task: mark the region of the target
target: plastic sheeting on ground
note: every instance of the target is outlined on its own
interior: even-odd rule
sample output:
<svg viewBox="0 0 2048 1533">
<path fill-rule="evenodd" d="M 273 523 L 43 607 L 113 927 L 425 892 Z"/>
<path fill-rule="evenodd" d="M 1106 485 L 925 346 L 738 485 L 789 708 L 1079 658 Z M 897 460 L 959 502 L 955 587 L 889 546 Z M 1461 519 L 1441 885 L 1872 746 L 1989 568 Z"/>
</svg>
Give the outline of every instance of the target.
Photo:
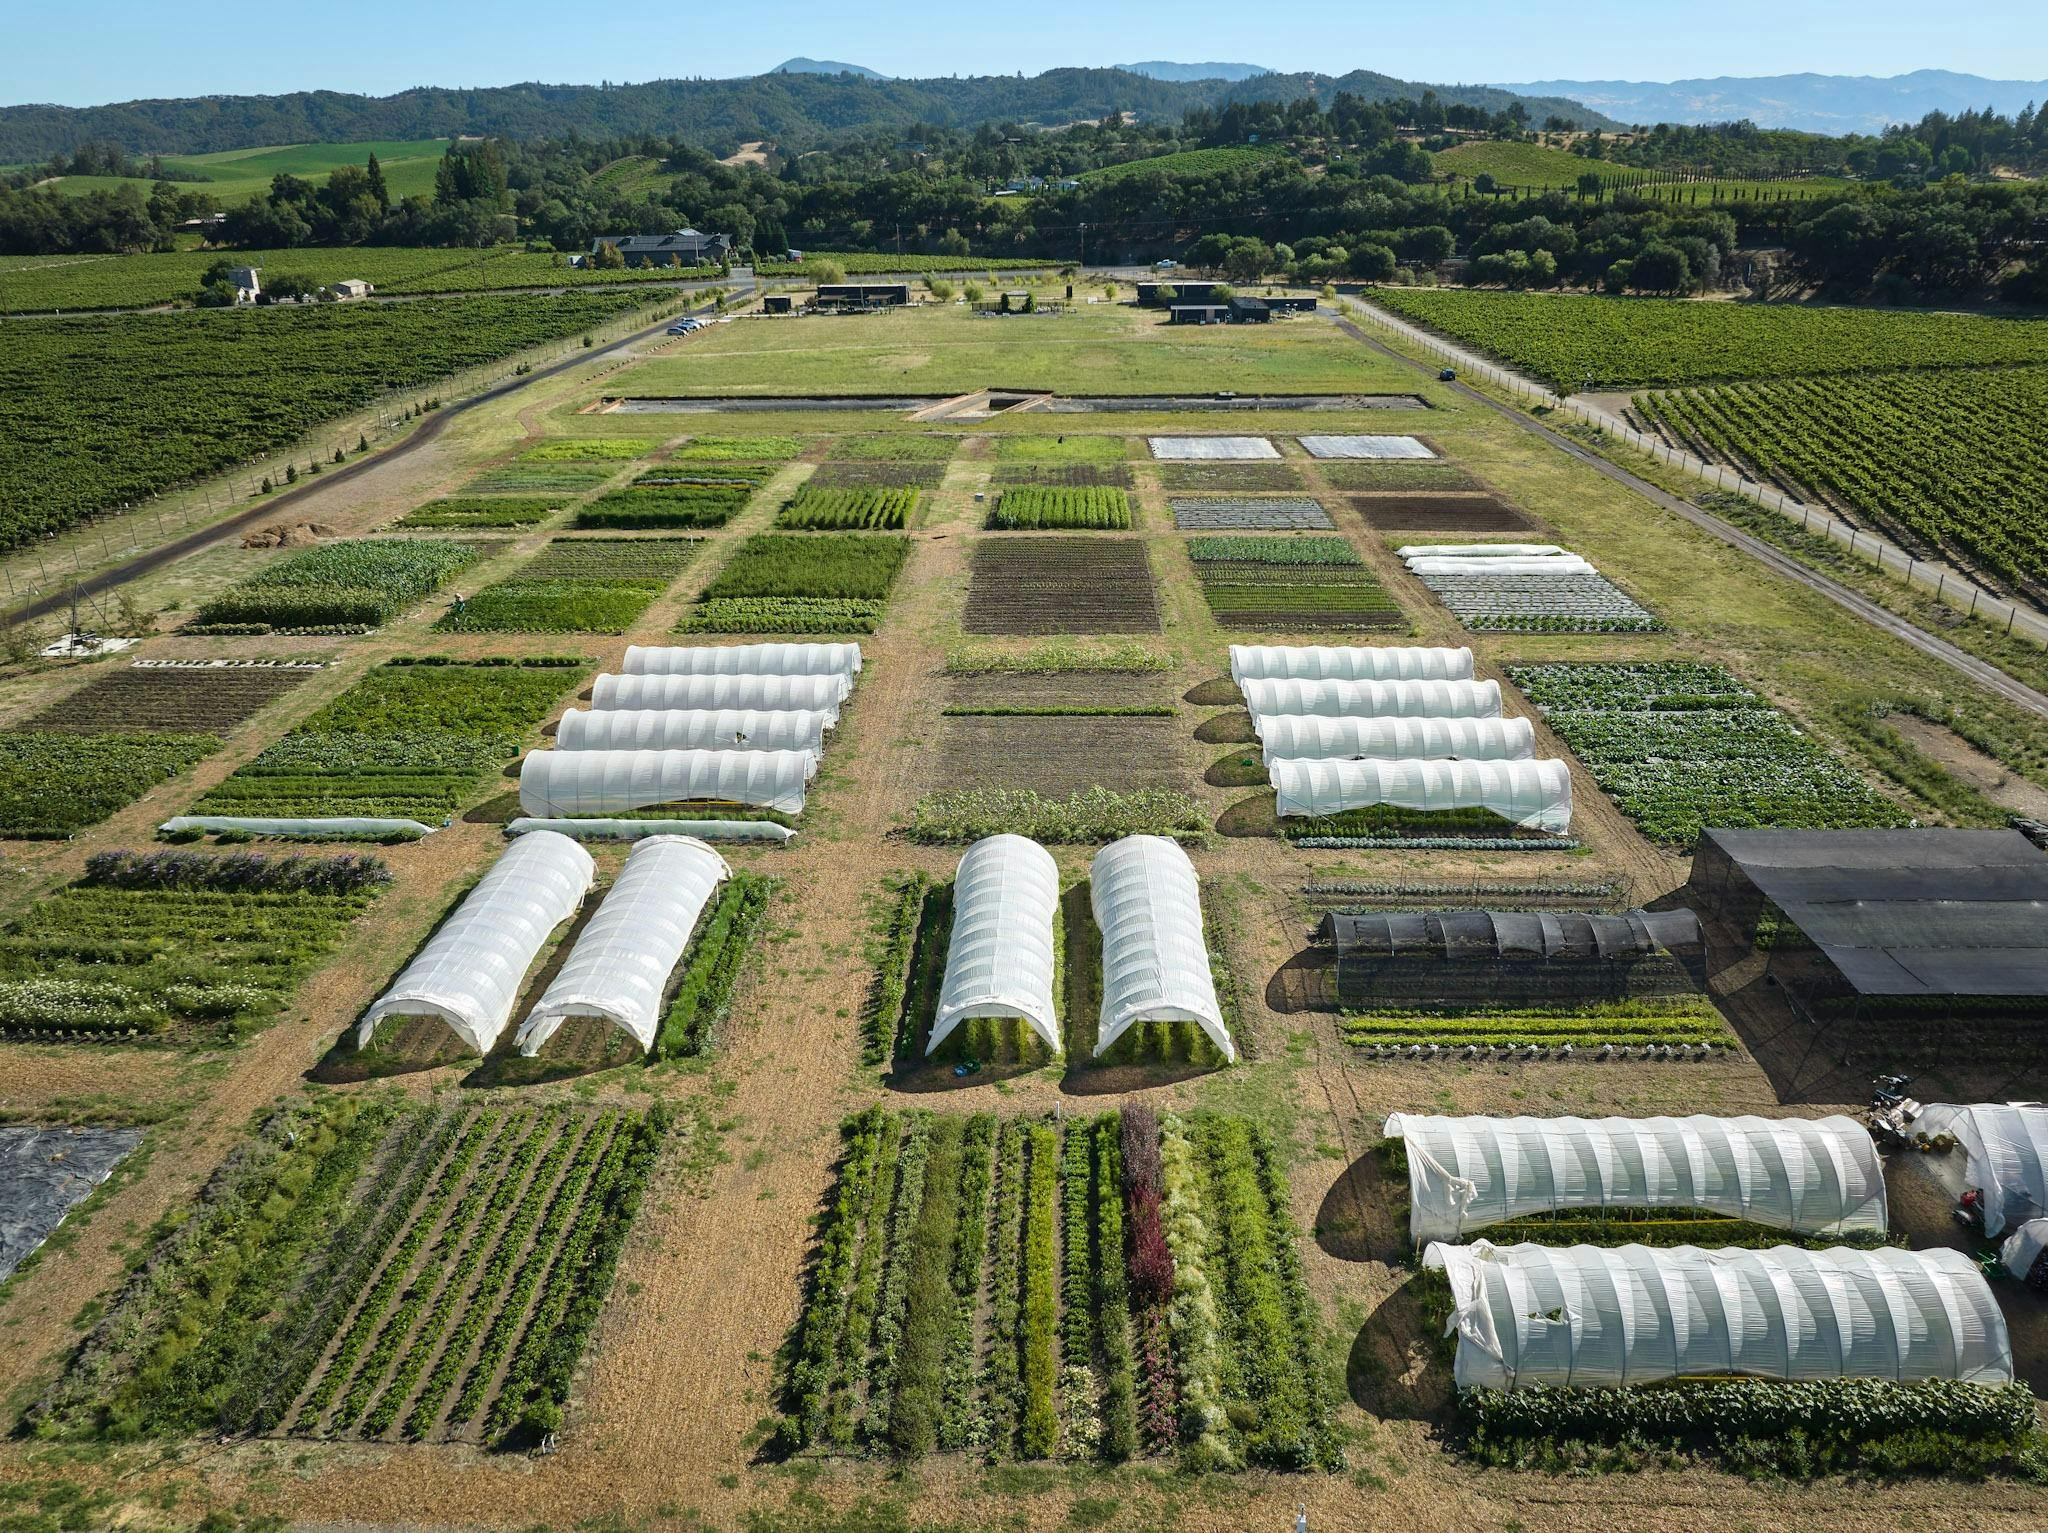
<svg viewBox="0 0 2048 1533">
<path fill-rule="evenodd" d="M 1240 685 L 1251 679 L 1348 680 L 1459 680 L 1473 677 L 1473 655 L 1469 648 L 1402 646 L 1323 646 L 1231 645 L 1229 650 L 1232 681 Z"/>
<path fill-rule="evenodd" d="M 750 709 L 682 710 L 637 709 L 587 710 L 571 709 L 563 715 L 554 740 L 554 749 L 566 751 L 637 749 L 794 750 L 822 751 L 829 717 L 821 711 L 770 712 Z"/>
<path fill-rule="evenodd" d="M 680 835 L 708 841 L 755 841 L 783 843 L 797 835 L 797 831 L 769 820 L 750 820 L 518 817 L 507 823 L 506 834 L 516 836 L 544 830 L 558 832 L 581 840 L 600 839 L 637 840 L 658 835 Z"/>
<path fill-rule="evenodd" d="M 2000 1247 L 2000 1260 L 2014 1280 L 2026 1282 L 2036 1263 L 2048 1248 L 2048 1218 L 2034 1218 L 2018 1226 Z"/>
<path fill-rule="evenodd" d="M 428 835 L 438 828 L 410 819 L 360 817 L 296 818 L 191 815 L 171 817 L 158 828 L 166 832 L 194 829 L 208 832 L 241 831 L 263 837 L 321 839 L 337 836 L 373 836 L 407 834 Z"/>
<path fill-rule="evenodd" d="M 1860 1122 L 1840 1115 L 1819 1119 L 1705 1116 L 1626 1118 L 1444 1116 L 1396 1113 L 1386 1120 L 1385 1135 L 1403 1140 L 1410 1174 L 1410 1238 L 1418 1244 L 1437 1239 L 1451 1240 L 1507 1220 L 1554 1211 L 1638 1208 L 1702 1209 L 1776 1228 L 1813 1234 L 1887 1231 L 1885 1182 L 1874 1142 Z"/>
<path fill-rule="evenodd" d="M 1416 437 L 1406 435 L 1339 434 L 1335 435 L 1305 435 L 1297 437 L 1297 441 L 1313 457 L 1320 459 L 1427 460 L 1439 456 Z"/>
<path fill-rule="evenodd" d="M 634 1038 L 644 1052 L 652 1047 L 662 1020 L 662 994 L 708 902 L 732 871 L 721 856 L 700 839 L 662 835 L 639 842 L 516 1037 L 520 1054 L 533 1057 L 569 1017 L 592 1017 L 605 1020 Z"/>
<path fill-rule="evenodd" d="M 1982 1190 L 1985 1235 L 1996 1236 L 2007 1226 L 2048 1215 L 2048 1103 L 1961 1105 L 1931 1102 L 1912 1126 L 1916 1134 L 1954 1136 L 1960 1152 L 1925 1156 L 1925 1163 L 1955 1196 L 1969 1189 Z"/>
<path fill-rule="evenodd" d="M 1459 559 L 1552 557 L 1565 555 L 1566 551 L 1560 545 L 1531 543 L 1492 543 L 1488 544 L 1451 544 L 1403 545 L 1395 551 L 1402 560 L 1418 558 L 1455 558 Z"/>
<path fill-rule="evenodd" d="M 358 1047 L 367 1046 L 379 1021 L 392 1016 L 439 1018 L 475 1052 L 487 1055 L 507 1024 L 525 972 L 554 928 L 575 913 L 594 879 L 595 865 L 588 852 L 568 836 L 538 831 L 515 840 L 363 1017 L 357 1031 Z"/>
<path fill-rule="evenodd" d="M 953 886 L 953 924 L 945 971 L 927 1053 L 933 1052 L 963 1019 L 1022 1017 L 1056 1055 L 1062 1048 L 1054 997 L 1054 928 L 1059 906 L 1059 873 L 1053 857 L 1034 841 L 1012 834 L 1000 834 L 975 842 L 960 859 Z"/>
<path fill-rule="evenodd" d="M 1375 718 L 1498 718 L 1503 710 L 1500 684 L 1493 680 L 1466 680 L 1316 681 L 1265 679 L 1244 681 L 1240 689 L 1256 723 L 1275 715 Z"/>
<path fill-rule="evenodd" d="M 1282 817 L 1315 817 L 1382 804 L 1416 811 L 1489 810 L 1515 825 L 1559 835 L 1569 832 L 1572 813 L 1572 792 L 1568 767 L 1560 760 L 1471 761 L 1332 760 L 1278 760 L 1269 765 L 1269 777 L 1276 791 L 1276 813 Z"/>
<path fill-rule="evenodd" d="M 1527 718 L 1339 718 L 1310 715 L 1275 715 L 1262 718 L 1259 735 L 1266 765 L 1285 759 L 1482 760 L 1522 760 L 1534 757 L 1534 726 Z"/>
<path fill-rule="evenodd" d="M 590 707 L 595 710 L 753 710 L 775 712 L 816 711 L 825 713 L 832 724 L 837 724 L 841 704 L 851 690 L 852 677 L 844 673 L 814 676 L 687 676 L 653 675 L 627 676 L 608 673 L 598 675 L 593 684 Z"/>
<path fill-rule="evenodd" d="M 802 642 L 691 646 L 628 646 L 621 669 L 627 674 L 714 675 L 813 675 L 858 673 L 863 666 L 860 645 L 848 642 Z"/>
<path fill-rule="evenodd" d="M 816 772 L 819 757 L 812 752 L 683 750 L 539 751 L 528 753 L 521 766 L 520 805 L 528 815 L 547 817 L 605 817 L 665 804 L 694 802 L 742 804 L 789 813 L 802 812 L 808 779 Z"/>
<path fill-rule="evenodd" d="M 1153 436 L 1148 439 L 1151 456 L 1160 460 L 1197 461 L 1208 460 L 1231 461 L 1253 461 L 1278 459 L 1281 455 L 1276 446 L 1265 437 L 1241 436 L 1191 437 L 1184 436 Z"/>
<path fill-rule="evenodd" d="M 4 1280 L 59 1227 L 72 1208 L 85 1199 L 141 1141 L 142 1130 L 129 1128 L 42 1127 L 29 1125 L 0 1125 L 0 1282 Z"/>
<path fill-rule="evenodd" d="M 2007 1326 L 1975 1261 L 1960 1251 L 1740 1249 L 1494 1245 L 1482 1240 L 1467 1246 L 1430 1243 L 1423 1263 L 1448 1275 L 1455 1307 L 1447 1333 L 1458 1335 L 1454 1380 L 1459 1387 L 1608 1386 L 1650 1383 L 1674 1378 L 1738 1375 L 1777 1379 L 1951 1380 L 1997 1386 L 2013 1378 Z"/>
<path fill-rule="evenodd" d="M 1533 576 L 1552 577 L 1593 575 L 1598 573 L 1594 566 L 1576 554 L 1545 558 L 1417 558 L 1406 561 L 1409 571 L 1418 576 Z"/>
<path fill-rule="evenodd" d="M 1199 882 L 1188 855 L 1174 840 L 1137 834 L 1112 843 L 1097 854 L 1091 865 L 1091 905 L 1102 939 L 1102 992 L 1095 1055 L 1102 1055 L 1134 1024 L 1151 1021 L 1186 1021 L 1201 1027 L 1227 1059 L 1235 1061 L 1235 1049 L 1222 1018 L 1205 941 Z"/>
</svg>

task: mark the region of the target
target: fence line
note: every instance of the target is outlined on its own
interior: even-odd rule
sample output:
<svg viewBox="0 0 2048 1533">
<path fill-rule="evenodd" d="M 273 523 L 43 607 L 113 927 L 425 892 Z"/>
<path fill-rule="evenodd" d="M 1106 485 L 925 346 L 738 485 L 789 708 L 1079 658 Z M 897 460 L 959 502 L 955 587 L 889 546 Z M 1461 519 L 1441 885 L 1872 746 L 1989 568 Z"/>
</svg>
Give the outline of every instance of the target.
<svg viewBox="0 0 2048 1533">
<path fill-rule="evenodd" d="M 1804 531 L 1843 546 L 1848 552 L 1873 561 L 1880 571 L 1926 590 L 2006 634 L 2048 646 L 2048 619 L 2031 609 L 1994 595 L 1945 565 L 1918 558 L 1875 534 L 1853 527 L 1831 513 L 1749 479 L 1735 471 L 1674 447 L 1579 399 L 1559 395 L 1506 368 L 1500 367 L 1383 311 L 1361 298 L 1358 303 L 1362 316 L 1522 399 L 1565 413 L 1667 465 L 1799 523 Z"/>
</svg>

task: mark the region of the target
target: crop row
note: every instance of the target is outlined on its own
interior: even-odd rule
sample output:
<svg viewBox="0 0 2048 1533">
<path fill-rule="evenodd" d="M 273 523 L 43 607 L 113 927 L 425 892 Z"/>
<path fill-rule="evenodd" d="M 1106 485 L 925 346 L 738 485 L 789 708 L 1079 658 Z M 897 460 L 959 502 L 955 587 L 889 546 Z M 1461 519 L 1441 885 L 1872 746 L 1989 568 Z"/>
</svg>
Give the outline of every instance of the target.
<svg viewBox="0 0 2048 1533">
<path fill-rule="evenodd" d="M 240 582 L 198 609 L 195 620 L 202 624 L 261 624 L 284 632 L 349 623 L 375 627 L 397 616 L 478 558 L 478 550 L 471 545 L 431 539 L 364 539 L 330 543 L 292 556 Z"/>
<path fill-rule="evenodd" d="M 0 834 L 18 838 L 60 838 L 103 820 L 156 785 L 174 777 L 219 748 L 221 741 L 209 733 L 100 733 L 87 734 L 23 730 L 0 733 Z"/>
<path fill-rule="evenodd" d="M 580 528 L 645 529 L 720 527 L 743 507 L 752 494 L 752 486 L 742 482 L 639 484 L 604 495 L 577 510 L 574 524 Z"/>
<path fill-rule="evenodd" d="M 568 497 L 539 495 L 523 496 L 460 495 L 433 500 L 416 508 L 393 525 L 403 529 L 507 529 L 533 526 L 545 521 L 563 505 Z"/>
<path fill-rule="evenodd" d="M 1084 487 L 1022 486 L 1003 490 L 986 523 L 993 530 L 1124 530 L 1133 525 L 1128 493 L 1120 488 L 1097 486 Z"/>
<path fill-rule="evenodd" d="M 1002 833 L 1023 835 L 1045 843 L 1103 843 L 1133 834 L 1165 835 L 1183 839 L 1201 835 L 1208 827 L 1208 818 L 1198 802 L 1184 792 L 1161 788 L 1116 791 L 1099 785 L 1056 799 L 1025 789 L 970 789 L 936 792 L 920 798 L 912 811 L 912 838 L 930 843 L 965 843 Z"/>
<path fill-rule="evenodd" d="M 656 1042 L 655 1055 L 665 1058 L 700 1055 L 711 1051 L 730 1007 L 731 999 L 773 894 L 774 880 L 763 876 L 740 873 L 725 882 L 701 922 L 679 968 L 680 975 Z"/>
<path fill-rule="evenodd" d="M 860 487 L 814 488 L 802 488 L 777 514 L 776 525 L 799 530 L 900 530 L 906 526 L 917 505 L 921 493 L 916 487 Z"/>
<path fill-rule="evenodd" d="M 1243 535 L 1200 536 L 1187 540 L 1188 557 L 1199 566 L 1211 563 L 1261 564 L 1280 567 L 1361 566 L 1364 562 L 1354 547 L 1344 538 L 1331 536 Z"/>
</svg>

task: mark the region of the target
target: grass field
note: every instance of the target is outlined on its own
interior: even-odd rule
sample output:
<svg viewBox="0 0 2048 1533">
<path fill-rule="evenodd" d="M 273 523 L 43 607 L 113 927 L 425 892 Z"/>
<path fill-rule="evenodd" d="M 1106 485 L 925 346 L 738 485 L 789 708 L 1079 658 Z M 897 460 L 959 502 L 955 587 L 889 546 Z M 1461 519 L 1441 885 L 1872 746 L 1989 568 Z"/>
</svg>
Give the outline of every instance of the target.
<svg viewBox="0 0 2048 1533">
<path fill-rule="evenodd" d="M 623 395 L 802 395 L 822 392 L 952 394 L 990 386 L 1049 389 L 1068 394 L 1129 394 L 1233 388 L 1241 392 L 1332 392 L 1413 390 L 1412 374 L 1398 373 L 1322 324 L 1293 322 L 1251 327 L 1166 327 L 1150 312 L 1100 306 L 1057 316 L 992 321 L 956 308 L 925 308 L 890 316 L 800 318 L 768 326 L 728 325 L 694 336 L 686 353 L 639 363 L 612 376 L 606 389 Z"/>
</svg>

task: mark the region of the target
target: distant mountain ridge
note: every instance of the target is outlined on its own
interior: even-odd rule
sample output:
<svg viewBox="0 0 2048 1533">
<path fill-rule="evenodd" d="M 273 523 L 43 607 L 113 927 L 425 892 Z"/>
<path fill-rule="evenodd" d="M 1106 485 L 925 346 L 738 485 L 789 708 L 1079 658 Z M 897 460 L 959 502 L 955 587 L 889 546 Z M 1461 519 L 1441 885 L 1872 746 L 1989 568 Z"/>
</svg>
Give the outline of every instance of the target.
<svg viewBox="0 0 2048 1533">
<path fill-rule="evenodd" d="M 1426 85 L 1366 71 L 1342 75 L 1272 74 L 1241 81 L 1163 81 L 1118 69 L 1057 69 L 1030 78 L 1010 75 L 899 80 L 791 71 L 737 79 L 670 80 L 614 86 L 527 83 L 479 89 L 419 88 L 384 97 L 327 91 L 138 101 L 84 108 L 32 104 L 0 108 L 0 163 L 33 163 L 88 142 L 114 142 L 132 154 L 199 153 L 297 143 L 343 143 L 491 134 L 513 138 L 678 135 L 722 155 L 755 140 L 802 148 L 836 133 L 937 124 L 970 129 L 984 122 L 1063 124 L 1134 111 L 1143 120 L 1176 120 L 1192 107 L 1313 97 L 1325 105 L 1341 90 L 1369 100 L 1415 98 L 1432 89 L 1442 101 L 1502 111 L 1520 99 L 1533 122 L 1556 114 L 1586 127 L 1618 124 L 1569 100 L 1524 99 L 1495 87 Z"/>
<path fill-rule="evenodd" d="M 1808 73 L 1761 77 L 1725 77 L 1659 82 L 1553 80 L 1500 86 L 1514 92 L 1569 97 L 1607 115 L 1638 125 L 1662 122 L 1697 124 L 1748 119 L 1761 127 L 1793 129 L 1835 135 L 1850 133 L 1877 134 L 1891 123 L 1911 123 L 1936 110 L 1954 113 L 1987 107 L 2007 114 L 2048 100 L 2048 81 L 1993 80 L 1975 75 L 1929 69 L 1891 77 L 1845 76 Z"/>
<path fill-rule="evenodd" d="M 1135 63 L 1117 64 L 1115 68 L 1154 79 L 1181 82 L 1215 79 L 1234 82 L 1274 74 L 1272 69 L 1254 64 L 1219 62 L 1185 63 L 1166 61 L 1147 61 Z"/>
<path fill-rule="evenodd" d="M 828 75 L 847 74 L 875 80 L 885 80 L 892 78 L 866 66 L 836 61 L 817 60 L 798 55 L 783 62 L 767 73 L 784 74 L 815 74 Z"/>
</svg>

